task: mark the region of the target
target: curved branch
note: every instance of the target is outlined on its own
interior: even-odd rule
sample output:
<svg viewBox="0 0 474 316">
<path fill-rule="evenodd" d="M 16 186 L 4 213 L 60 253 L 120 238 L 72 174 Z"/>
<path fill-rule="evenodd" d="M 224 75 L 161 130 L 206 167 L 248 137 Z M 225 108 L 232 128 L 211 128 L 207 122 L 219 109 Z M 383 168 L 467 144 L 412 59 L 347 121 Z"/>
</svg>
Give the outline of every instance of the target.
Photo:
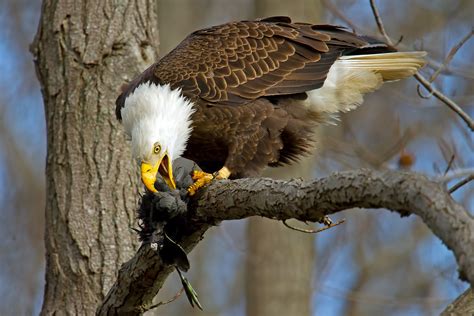
<svg viewBox="0 0 474 316">
<path fill-rule="evenodd" d="M 397 212 L 404 217 L 413 214 L 418 215 L 434 234 L 439 238 L 454 252 L 462 278 L 474 285 L 474 219 L 463 207 L 454 201 L 442 185 L 416 173 L 392 171 L 357 170 L 337 173 L 324 178 L 308 182 L 297 180 L 284 181 L 262 178 L 216 181 L 197 195 L 189 206 L 189 224 L 183 228 L 186 232 L 180 243 L 186 251 L 190 251 L 209 227 L 223 220 L 240 219 L 256 215 L 281 220 L 294 218 L 304 221 L 318 221 L 321 217 L 352 208 L 384 208 Z M 139 314 L 151 305 L 151 301 L 172 269 L 164 266 L 157 256 L 150 258 L 150 251 L 142 247 L 134 258 L 125 264 L 120 271 L 118 279 L 97 314 L 103 314 L 126 311 Z"/>
</svg>

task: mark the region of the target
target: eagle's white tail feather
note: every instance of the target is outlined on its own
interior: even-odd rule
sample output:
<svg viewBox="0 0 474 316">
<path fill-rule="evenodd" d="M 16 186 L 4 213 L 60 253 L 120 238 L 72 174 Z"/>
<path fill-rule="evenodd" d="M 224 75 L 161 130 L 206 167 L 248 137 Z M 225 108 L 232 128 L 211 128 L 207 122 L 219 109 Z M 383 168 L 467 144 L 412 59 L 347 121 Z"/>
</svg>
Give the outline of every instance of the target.
<svg viewBox="0 0 474 316">
<path fill-rule="evenodd" d="M 309 92 L 306 103 L 313 111 L 327 113 L 345 112 L 353 109 L 362 103 L 364 94 L 378 89 L 384 81 L 390 81 L 402 79 L 413 75 L 426 63 L 424 59 L 426 52 L 396 52 L 392 53 L 343 56 L 341 57 L 331 67 L 323 87 Z"/>
<path fill-rule="evenodd" d="M 338 62 L 343 64 L 344 68 L 353 69 L 365 69 L 374 71 L 381 74 L 384 81 L 397 80 L 405 78 L 414 75 L 426 62 L 423 56 L 426 56 L 426 52 L 422 51 L 416 52 L 399 52 L 380 54 L 357 55 L 347 56 L 343 56 L 338 59 Z"/>
</svg>

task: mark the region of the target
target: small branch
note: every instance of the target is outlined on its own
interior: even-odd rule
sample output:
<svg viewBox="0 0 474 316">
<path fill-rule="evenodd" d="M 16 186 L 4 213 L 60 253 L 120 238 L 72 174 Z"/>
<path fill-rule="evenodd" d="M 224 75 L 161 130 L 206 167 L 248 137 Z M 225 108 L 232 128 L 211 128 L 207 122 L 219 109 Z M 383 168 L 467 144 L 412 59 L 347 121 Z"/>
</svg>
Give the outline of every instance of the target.
<svg viewBox="0 0 474 316">
<path fill-rule="evenodd" d="M 166 301 L 162 301 L 149 307 L 147 310 L 148 311 L 152 309 L 156 308 L 160 306 L 168 304 L 176 300 L 181 296 L 184 291 L 184 288 L 181 288 L 172 298 Z"/>
<path fill-rule="evenodd" d="M 420 74 L 418 73 L 413 76 L 428 90 L 429 94 L 434 96 L 444 103 L 462 118 L 466 123 L 471 130 L 474 131 L 474 120 L 465 112 L 455 102 L 432 86 L 430 82 Z M 379 31 L 385 39 L 386 43 L 392 46 L 394 45 L 390 38 L 386 32 L 381 18 L 374 0 L 370 0 L 370 4 L 376 23 L 378 27 Z M 467 36 L 466 41 L 472 36 L 472 32 Z M 420 96 L 423 98 L 424 96 L 419 92 Z"/>
<path fill-rule="evenodd" d="M 431 84 L 437 77 L 449 64 L 459 50 L 474 34 L 474 27 L 473 27 L 468 34 L 465 35 L 456 45 L 452 47 L 444 61 L 440 66 L 433 74 L 430 78 L 429 81 Z"/>
<path fill-rule="evenodd" d="M 386 32 L 381 18 L 377 7 L 374 1 L 375 0 L 370 0 L 370 5 L 379 31 L 385 39 L 386 43 L 390 45 L 391 46 L 393 46 L 393 42 L 392 41 Z"/>
<path fill-rule="evenodd" d="M 437 177 L 436 180 L 437 181 L 442 183 L 446 183 L 452 180 L 467 176 L 474 175 L 474 168 L 462 168 L 464 169 L 455 170 L 448 173 L 442 176 Z"/>
<path fill-rule="evenodd" d="M 292 230 L 294 230 L 298 232 L 312 234 L 320 233 L 321 232 L 329 229 L 339 225 L 345 222 L 345 219 L 342 219 L 335 223 L 332 223 L 332 222 L 320 228 L 316 229 L 304 229 L 293 226 L 287 223 L 287 219 L 282 221 L 283 225 Z"/>
<path fill-rule="evenodd" d="M 453 101 L 448 97 L 438 90 L 432 86 L 428 80 L 418 73 L 413 76 L 428 90 L 428 92 L 444 103 L 462 118 L 466 124 L 467 124 L 471 131 L 474 131 L 474 120 Z"/>
<path fill-rule="evenodd" d="M 443 174 L 443 176 L 446 176 L 449 171 L 451 168 L 455 159 L 456 155 L 454 154 L 452 154 L 450 159 L 445 170 Z"/>
<path fill-rule="evenodd" d="M 469 176 L 457 183 L 451 188 L 449 189 L 449 193 L 453 193 L 454 192 L 469 182 L 474 180 L 474 174 Z"/>
</svg>

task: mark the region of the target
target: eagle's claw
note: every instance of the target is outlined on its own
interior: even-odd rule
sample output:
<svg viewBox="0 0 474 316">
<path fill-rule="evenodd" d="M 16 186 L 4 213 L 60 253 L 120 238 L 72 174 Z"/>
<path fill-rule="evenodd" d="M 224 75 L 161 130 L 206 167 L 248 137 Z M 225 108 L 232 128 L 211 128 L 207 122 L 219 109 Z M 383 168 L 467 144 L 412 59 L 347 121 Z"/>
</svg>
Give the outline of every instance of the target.
<svg viewBox="0 0 474 316">
<path fill-rule="evenodd" d="M 196 170 L 194 170 L 192 175 L 192 179 L 195 180 L 194 184 L 193 184 L 187 189 L 190 196 L 191 196 L 195 195 L 198 190 L 202 187 L 210 183 L 215 177 L 213 174 L 210 174 L 202 171 Z"/>
<path fill-rule="evenodd" d="M 198 170 L 194 170 L 192 175 L 192 179 L 196 182 L 188 188 L 188 193 L 191 197 L 192 196 L 196 193 L 198 189 L 208 184 L 214 180 L 228 179 L 231 174 L 231 171 L 225 166 L 216 172 L 212 174 L 207 173 L 203 171 Z"/>
</svg>

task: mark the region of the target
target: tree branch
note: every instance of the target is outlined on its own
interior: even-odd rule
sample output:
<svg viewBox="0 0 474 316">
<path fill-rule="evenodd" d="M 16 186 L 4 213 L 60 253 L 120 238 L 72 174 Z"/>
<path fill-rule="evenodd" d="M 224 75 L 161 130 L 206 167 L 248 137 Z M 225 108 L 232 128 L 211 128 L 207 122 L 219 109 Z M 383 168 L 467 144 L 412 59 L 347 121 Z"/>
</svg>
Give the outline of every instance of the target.
<svg viewBox="0 0 474 316">
<path fill-rule="evenodd" d="M 419 81 L 421 85 L 427 89 L 430 94 L 434 96 L 446 105 L 452 110 L 460 116 L 462 120 L 466 123 L 471 131 L 474 131 L 474 120 L 455 102 L 438 90 L 432 86 L 432 85 L 428 80 L 418 73 L 413 76 Z"/>
<path fill-rule="evenodd" d="M 441 316 L 446 316 L 469 315 L 474 315 L 474 294 L 472 287 L 463 292 L 462 294 L 446 307 L 446 308 L 441 314 Z"/>
<path fill-rule="evenodd" d="M 416 73 L 414 76 L 428 91 L 432 95 L 433 95 L 442 102 L 446 104 L 449 108 L 459 115 L 465 122 L 468 126 L 470 128 L 471 132 L 474 131 L 474 121 L 461 107 L 448 97 L 444 94 L 432 86 L 430 81 L 423 77 L 420 73 Z M 377 26 L 379 31 L 384 38 L 387 44 L 393 45 L 392 41 L 385 30 L 384 25 L 374 0 L 370 0 L 370 4 Z M 463 39 L 459 45 L 459 47 L 472 36 L 472 30 L 467 37 Z M 455 50 L 454 53 L 455 54 L 457 50 Z"/>
<path fill-rule="evenodd" d="M 469 33 L 464 36 L 458 43 L 451 48 L 448 54 L 443 62 L 438 68 L 432 75 L 429 80 L 431 84 L 439 75 L 443 70 L 447 68 L 449 64 L 457 53 L 466 42 L 473 36 L 474 36 L 474 27 L 472 27 Z"/>
<path fill-rule="evenodd" d="M 279 220 L 294 218 L 304 221 L 316 221 L 324 216 L 355 207 L 366 208 L 384 208 L 397 212 L 402 216 L 413 214 L 418 215 L 434 234 L 444 242 L 446 246 L 454 252 L 462 279 L 466 279 L 474 286 L 474 219 L 463 207 L 454 201 L 442 185 L 416 173 L 393 171 L 376 171 L 363 169 L 332 174 L 328 177 L 307 182 L 300 180 L 285 181 L 262 178 L 217 181 L 201 191 L 189 205 L 189 223 L 183 227 L 183 237 L 177 241 L 188 252 L 198 243 L 208 228 L 224 220 L 240 219 L 257 215 Z M 165 266 L 157 255 L 148 247 L 142 246 L 134 257 L 121 268 L 118 278 L 98 311 L 99 315 L 121 313 L 140 314 L 150 306 L 153 298 L 158 292 L 167 276 L 173 269 L 169 266 Z"/>
</svg>

